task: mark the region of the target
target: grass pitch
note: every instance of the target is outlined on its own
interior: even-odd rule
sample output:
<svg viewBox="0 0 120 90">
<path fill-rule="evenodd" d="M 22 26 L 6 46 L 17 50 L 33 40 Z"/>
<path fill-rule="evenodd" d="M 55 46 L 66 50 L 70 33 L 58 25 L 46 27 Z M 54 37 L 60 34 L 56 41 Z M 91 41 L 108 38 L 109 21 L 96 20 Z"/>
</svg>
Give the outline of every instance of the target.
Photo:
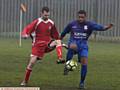
<svg viewBox="0 0 120 90">
<path fill-rule="evenodd" d="M 120 90 L 120 44 L 118 43 L 112 43 L 94 42 L 90 42 L 89 45 L 89 52 L 88 71 L 86 81 L 87 90 Z M 20 86 L 20 82 L 21 82 L 24 76 L 26 65 L 28 61 L 31 50 L 31 41 L 29 40 L 23 40 L 22 43 L 22 47 L 19 47 L 18 45 L 18 41 L 16 40 L 0 39 L 0 86 L 9 87 L 14 87 L 12 86 L 18 87 Z M 34 86 L 41 87 L 41 90 L 78 90 L 78 86 L 80 78 L 80 64 L 78 67 L 74 72 L 70 72 L 68 76 L 64 76 L 63 73 L 63 71 L 64 65 L 57 65 L 55 62 L 57 58 L 57 57 L 54 50 L 53 52 L 50 53 L 45 55 L 43 61 L 39 63 L 36 63 L 35 68 L 34 66 L 30 81 L 29 82 L 29 86 Z M 66 50 L 64 50 L 64 58 L 66 54 Z M 77 58 L 75 55 L 74 59 L 76 60 Z"/>
</svg>

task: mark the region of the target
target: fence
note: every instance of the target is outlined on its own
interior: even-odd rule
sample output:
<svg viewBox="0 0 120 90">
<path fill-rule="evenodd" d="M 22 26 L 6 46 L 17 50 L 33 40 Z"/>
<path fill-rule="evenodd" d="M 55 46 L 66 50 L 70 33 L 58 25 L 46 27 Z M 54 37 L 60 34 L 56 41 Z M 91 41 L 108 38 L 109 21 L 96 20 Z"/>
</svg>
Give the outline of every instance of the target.
<svg viewBox="0 0 120 90">
<path fill-rule="evenodd" d="M 43 6 L 47 6 L 50 8 L 51 14 L 50 18 L 54 20 L 60 32 L 61 32 L 67 23 L 76 18 L 76 12 L 81 9 L 83 9 L 87 11 L 88 15 L 88 19 L 93 20 L 99 23 L 103 24 L 114 23 L 115 26 L 111 29 L 113 30 L 102 32 L 96 32 L 93 34 L 97 35 L 96 38 L 98 40 L 105 40 L 116 41 L 120 41 L 120 29 L 119 31 L 120 25 L 120 21 L 120 0 L 0 0 L 0 37 L 3 38 L 17 38 L 19 37 L 20 21 L 20 4 L 23 3 L 27 5 L 27 12 L 25 13 L 23 13 L 23 24 L 22 22 L 23 27 L 22 28 L 29 23 L 34 19 L 39 17 L 40 15 L 40 11 Z M 91 38 L 93 38 L 92 36 Z"/>
</svg>

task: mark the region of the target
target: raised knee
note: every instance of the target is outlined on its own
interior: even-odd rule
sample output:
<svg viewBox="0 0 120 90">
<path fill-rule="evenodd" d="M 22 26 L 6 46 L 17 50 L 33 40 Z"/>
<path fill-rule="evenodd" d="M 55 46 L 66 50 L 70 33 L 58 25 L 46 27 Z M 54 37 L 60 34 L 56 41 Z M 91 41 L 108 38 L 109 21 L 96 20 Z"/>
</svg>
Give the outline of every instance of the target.
<svg viewBox="0 0 120 90">
<path fill-rule="evenodd" d="M 77 45 L 75 43 L 71 43 L 69 47 L 70 48 L 74 50 L 77 50 Z"/>
<path fill-rule="evenodd" d="M 57 45 L 61 45 L 61 40 L 55 40 L 56 44 Z"/>
</svg>

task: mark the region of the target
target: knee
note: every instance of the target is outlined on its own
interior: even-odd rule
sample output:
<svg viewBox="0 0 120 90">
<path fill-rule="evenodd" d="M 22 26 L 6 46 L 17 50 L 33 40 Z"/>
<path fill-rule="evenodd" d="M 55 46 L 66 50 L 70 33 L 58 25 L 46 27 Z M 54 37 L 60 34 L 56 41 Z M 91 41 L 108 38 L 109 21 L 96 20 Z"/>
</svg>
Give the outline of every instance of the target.
<svg viewBox="0 0 120 90">
<path fill-rule="evenodd" d="M 88 59 L 86 57 L 82 57 L 81 60 L 81 65 L 87 65 L 88 63 Z"/>
<path fill-rule="evenodd" d="M 70 49 L 77 50 L 77 45 L 75 43 L 71 43 L 69 47 Z"/>
<path fill-rule="evenodd" d="M 28 65 L 27 66 L 28 69 L 32 69 L 35 63 L 30 61 Z"/>
<path fill-rule="evenodd" d="M 27 66 L 27 68 L 32 69 L 38 58 L 39 57 L 34 56 L 36 57 L 33 56 L 33 58 L 32 56 Z"/>
<path fill-rule="evenodd" d="M 61 45 L 61 40 L 55 40 L 56 44 L 57 45 Z"/>
<path fill-rule="evenodd" d="M 34 64 L 34 63 L 29 62 L 29 64 L 27 66 L 28 69 L 32 69 Z"/>
</svg>

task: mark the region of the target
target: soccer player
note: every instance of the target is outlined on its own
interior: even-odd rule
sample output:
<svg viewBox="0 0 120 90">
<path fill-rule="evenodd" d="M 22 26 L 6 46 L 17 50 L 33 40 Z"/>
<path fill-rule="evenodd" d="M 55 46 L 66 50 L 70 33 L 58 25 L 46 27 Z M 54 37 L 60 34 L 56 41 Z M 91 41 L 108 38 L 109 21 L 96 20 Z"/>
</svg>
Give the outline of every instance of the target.
<svg viewBox="0 0 120 90">
<path fill-rule="evenodd" d="M 87 16 L 85 11 L 84 10 L 80 10 L 79 12 L 78 10 L 77 17 L 78 15 L 77 20 L 75 20 L 71 22 L 66 26 L 64 30 L 61 34 L 61 41 L 67 33 L 70 33 L 70 37 L 68 43 L 68 50 L 66 58 L 66 61 L 70 60 L 74 57 L 72 56 L 77 53 L 78 57 L 78 60 L 81 64 L 81 78 L 80 83 L 79 85 L 80 89 L 84 89 L 84 82 L 86 77 L 87 71 L 88 55 L 88 39 L 90 35 L 91 35 L 93 31 L 105 31 L 109 29 L 113 26 L 113 24 L 109 24 L 105 26 L 98 24 L 95 22 L 91 21 L 87 21 L 86 18 Z M 64 75 L 67 75 L 68 74 L 69 70 L 67 70 L 66 66 L 64 69 Z"/>
<path fill-rule="evenodd" d="M 32 45 L 32 51 L 30 59 L 26 69 L 26 71 L 24 79 L 21 84 L 23 86 L 25 86 L 27 84 L 30 77 L 31 72 L 33 67 L 37 60 L 42 60 L 43 57 L 45 53 L 52 51 L 54 48 L 55 46 L 58 58 L 57 63 L 60 64 L 64 63 L 65 61 L 62 57 L 62 50 L 61 41 L 59 35 L 59 34 L 54 23 L 50 18 L 49 20 L 49 8 L 47 7 L 43 7 L 41 13 L 41 17 L 35 20 L 25 27 L 22 33 L 22 37 L 25 38 L 29 37 L 29 36 L 33 38 Z M 31 35 L 34 34 L 34 36 Z M 53 41 L 51 40 L 54 39 Z"/>
</svg>

